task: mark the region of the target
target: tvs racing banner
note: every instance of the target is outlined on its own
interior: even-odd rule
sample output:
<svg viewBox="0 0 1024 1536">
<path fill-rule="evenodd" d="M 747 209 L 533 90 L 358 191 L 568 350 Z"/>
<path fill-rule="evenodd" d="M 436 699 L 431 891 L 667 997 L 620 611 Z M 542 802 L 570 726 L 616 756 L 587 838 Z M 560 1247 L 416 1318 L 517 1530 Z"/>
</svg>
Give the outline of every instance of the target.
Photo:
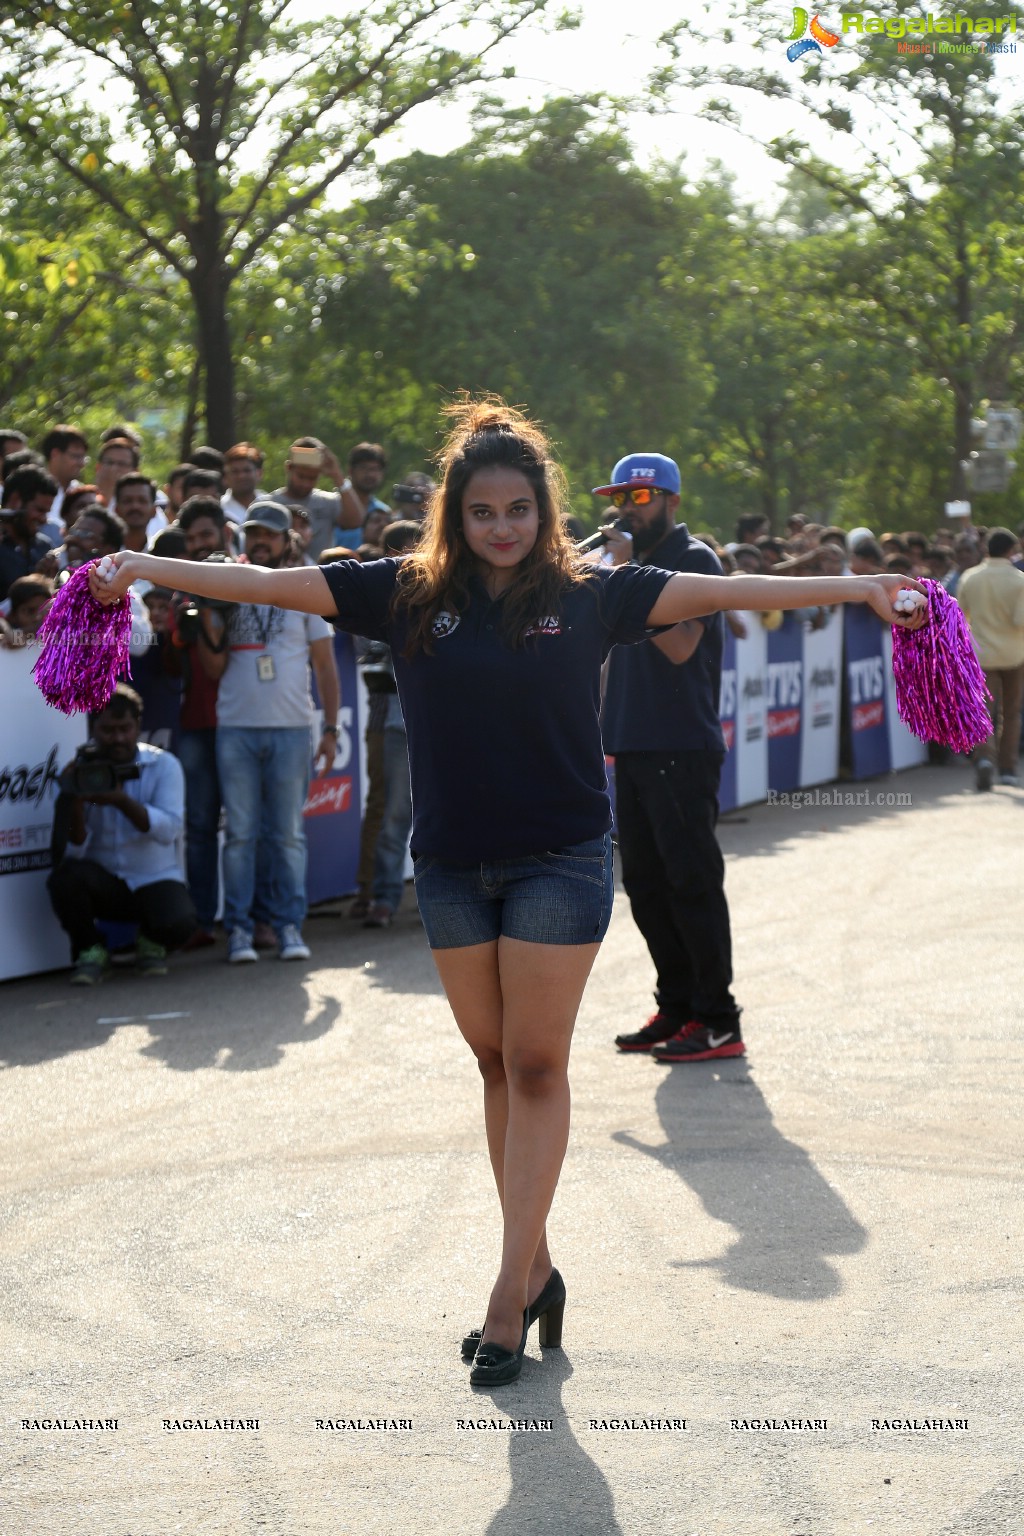
<svg viewBox="0 0 1024 1536">
<path fill-rule="evenodd" d="M 17 651 L 0 650 L 0 703 L 5 724 L 0 736 L 0 980 L 66 967 L 70 964 L 69 944 L 52 911 L 46 887 L 50 866 L 50 847 L 58 775 L 87 737 L 86 716 L 67 717 L 46 704 L 30 673 L 39 650 L 28 647 Z"/>
<path fill-rule="evenodd" d="M 720 802 L 723 812 L 764 799 L 769 789 L 781 792 L 832 782 L 838 777 L 844 670 L 847 684 L 847 717 L 851 729 L 853 777 L 859 779 L 918 764 L 927 758 L 926 748 L 908 733 L 896 715 L 891 664 L 891 632 L 866 608 L 851 606 L 830 611 L 822 628 L 814 629 L 800 613 L 787 613 L 779 627 L 767 631 L 756 614 L 744 613 L 747 636 L 737 639 L 727 632 L 724 647 L 720 711 L 727 752 L 722 774 Z"/>
</svg>

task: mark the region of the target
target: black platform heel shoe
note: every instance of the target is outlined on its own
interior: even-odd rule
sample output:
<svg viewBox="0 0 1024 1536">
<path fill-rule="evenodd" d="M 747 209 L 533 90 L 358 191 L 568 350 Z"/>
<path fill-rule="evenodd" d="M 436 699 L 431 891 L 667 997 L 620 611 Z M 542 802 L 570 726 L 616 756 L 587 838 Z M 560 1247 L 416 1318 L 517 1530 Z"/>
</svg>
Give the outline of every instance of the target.
<svg viewBox="0 0 1024 1536">
<path fill-rule="evenodd" d="M 509 1383 L 517 1379 L 521 1372 L 529 1328 L 529 1307 L 523 1311 L 523 1327 L 520 1343 L 516 1351 L 511 1351 L 491 1343 L 479 1344 L 470 1378 L 470 1385 L 486 1387 Z"/>
<path fill-rule="evenodd" d="M 532 1304 L 527 1309 L 528 1327 L 541 1318 L 540 1339 L 541 1347 L 560 1347 L 562 1322 L 566 1295 L 564 1282 L 559 1272 L 554 1267 L 548 1280 Z M 474 1329 L 462 1339 L 462 1354 L 464 1359 L 472 1361 L 480 1344 L 483 1329 Z M 547 1313 L 551 1314 L 546 1323 L 542 1320 Z"/>
</svg>

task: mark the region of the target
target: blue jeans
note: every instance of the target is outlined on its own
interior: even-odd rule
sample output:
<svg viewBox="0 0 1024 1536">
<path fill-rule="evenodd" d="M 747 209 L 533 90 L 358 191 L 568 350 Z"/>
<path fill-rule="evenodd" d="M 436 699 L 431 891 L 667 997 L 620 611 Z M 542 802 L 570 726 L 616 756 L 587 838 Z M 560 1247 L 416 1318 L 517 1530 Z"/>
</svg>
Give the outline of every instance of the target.
<svg viewBox="0 0 1024 1536">
<path fill-rule="evenodd" d="M 598 838 L 537 854 L 467 866 L 452 865 L 430 855 L 417 856 L 413 867 L 420 913 L 430 949 L 460 948 L 494 941 L 503 936 L 538 944 L 581 945 L 602 941 L 610 921 L 614 890 L 611 838 L 607 832 Z"/>
<path fill-rule="evenodd" d="M 394 912 L 400 906 L 404 888 L 404 874 L 412 820 L 411 786 L 406 732 L 404 728 L 388 727 L 384 732 L 384 811 L 375 851 L 373 895 L 375 901 L 385 902 Z"/>
<path fill-rule="evenodd" d="M 286 925 L 300 925 L 306 913 L 306 843 L 302 811 L 308 787 L 311 762 L 311 738 L 307 727 L 224 727 L 217 730 L 217 764 L 224 795 L 226 834 L 223 863 L 225 929 L 249 929 L 256 880 L 257 846 L 261 842 L 267 856 L 269 920 L 278 932 Z"/>
<path fill-rule="evenodd" d="M 187 883 L 196 910 L 198 926 L 209 931 L 214 927 L 219 899 L 219 851 L 218 838 L 222 800 L 217 763 L 216 728 L 211 727 L 180 731 L 178 751 L 186 782 L 186 861 Z M 262 836 L 258 845 L 252 918 L 257 921 L 269 921 L 271 908 L 270 877 L 265 841 Z"/>
</svg>

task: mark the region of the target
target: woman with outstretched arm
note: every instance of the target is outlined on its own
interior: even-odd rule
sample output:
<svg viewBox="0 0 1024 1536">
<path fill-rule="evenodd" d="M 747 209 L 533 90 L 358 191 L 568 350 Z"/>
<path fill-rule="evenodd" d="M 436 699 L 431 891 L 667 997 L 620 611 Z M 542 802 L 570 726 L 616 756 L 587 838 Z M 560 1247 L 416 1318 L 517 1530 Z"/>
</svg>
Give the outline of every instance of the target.
<svg viewBox="0 0 1024 1536">
<path fill-rule="evenodd" d="M 482 1073 L 487 1144 L 503 1216 L 501 1258 L 482 1329 L 462 1341 L 474 1385 L 493 1386 L 519 1376 L 530 1324 L 539 1320 L 541 1346 L 559 1344 L 566 1289 L 549 1253 L 546 1223 L 565 1153 L 569 1126 L 568 1055 L 584 987 L 609 922 L 612 899 L 611 818 L 599 721 L 600 668 L 612 644 L 641 642 L 662 628 L 721 609 L 795 609 L 846 602 L 865 602 L 886 622 L 917 628 L 925 612 L 906 619 L 892 609 L 898 588 L 919 585 L 903 577 L 799 579 L 672 574 L 650 566 L 585 564 L 564 531 L 562 481 L 543 433 L 520 413 L 492 401 L 451 408 L 454 424 L 441 458 L 443 478 L 430 507 L 419 548 L 405 559 L 289 569 L 181 562 L 121 551 L 110 581 L 94 567 L 90 588 L 101 601 L 113 601 L 137 578 L 222 600 L 273 605 L 326 616 L 345 630 L 390 643 L 408 736 L 414 811 L 412 843 L 417 898 L 429 944 L 452 1011 Z"/>
</svg>

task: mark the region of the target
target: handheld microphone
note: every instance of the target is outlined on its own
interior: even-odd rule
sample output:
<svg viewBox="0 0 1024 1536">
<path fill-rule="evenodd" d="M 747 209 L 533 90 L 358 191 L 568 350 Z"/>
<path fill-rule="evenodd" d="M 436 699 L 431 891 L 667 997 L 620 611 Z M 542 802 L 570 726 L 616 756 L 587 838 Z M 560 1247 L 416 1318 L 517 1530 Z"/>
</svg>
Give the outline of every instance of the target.
<svg viewBox="0 0 1024 1536">
<path fill-rule="evenodd" d="M 584 539 L 576 543 L 576 549 L 578 553 L 585 553 L 607 542 L 607 532 L 615 530 L 628 532 L 628 520 L 622 517 L 618 517 L 610 524 Z"/>
</svg>

